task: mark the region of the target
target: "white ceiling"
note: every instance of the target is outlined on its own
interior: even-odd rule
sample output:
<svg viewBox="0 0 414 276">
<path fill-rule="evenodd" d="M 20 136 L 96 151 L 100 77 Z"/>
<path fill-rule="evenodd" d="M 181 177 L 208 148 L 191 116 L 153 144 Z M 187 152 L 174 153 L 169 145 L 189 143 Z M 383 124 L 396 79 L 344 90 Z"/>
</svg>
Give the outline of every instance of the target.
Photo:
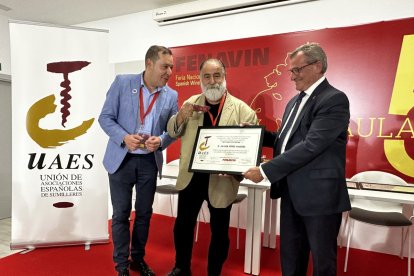
<svg viewBox="0 0 414 276">
<path fill-rule="evenodd" d="M 62 25 L 73 25 L 96 20 L 124 15 L 157 8 L 188 2 L 192 2 L 194 0 L 154 0 L 150 1 L 146 0 L 0 0 L 0 15 L 3 15 L 11 19 L 29 21 L 48 23 Z M 10 11 L 6 11 L 9 7 Z"/>
</svg>

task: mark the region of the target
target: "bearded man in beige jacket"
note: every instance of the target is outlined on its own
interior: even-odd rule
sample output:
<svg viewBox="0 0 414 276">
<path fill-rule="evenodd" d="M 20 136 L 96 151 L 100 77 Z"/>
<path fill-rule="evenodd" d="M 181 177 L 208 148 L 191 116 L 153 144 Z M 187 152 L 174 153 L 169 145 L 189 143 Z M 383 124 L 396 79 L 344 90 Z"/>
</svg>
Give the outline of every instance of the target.
<svg viewBox="0 0 414 276">
<path fill-rule="evenodd" d="M 238 126 L 242 124 L 257 125 L 257 117 L 255 113 L 247 104 L 233 96 L 226 89 L 226 72 L 224 64 L 219 59 L 209 59 L 200 64 L 200 78 L 202 93 L 191 97 L 187 100 L 177 114 L 170 118 L 167 128 L 169 135 L 174 138 L 181 138 L 180 167 L 176 187 L 179 191 L 178 208 L 174 229 L 174 241 L 176 253 L 175 265 L 168 276 L 186 276 L 191 275 L 191 261 L 194 233 L 197 217 L 204 200 L 207 201 L 210 214 L 211 239 L 209 249 L 207 274 L 212 275 L 220 275 L 224 263 L 228 255 L 230 239 L 228 234 L 232 204 L 237 195 L 241 178 L 233 176 L 195 172 L 188 172 L 191 155 L 199 126 L 209 127 L 213 126 Z M 208 112 L 202 113 L 194 111 L 194 106 L 209 106 Z"/>
</svg>

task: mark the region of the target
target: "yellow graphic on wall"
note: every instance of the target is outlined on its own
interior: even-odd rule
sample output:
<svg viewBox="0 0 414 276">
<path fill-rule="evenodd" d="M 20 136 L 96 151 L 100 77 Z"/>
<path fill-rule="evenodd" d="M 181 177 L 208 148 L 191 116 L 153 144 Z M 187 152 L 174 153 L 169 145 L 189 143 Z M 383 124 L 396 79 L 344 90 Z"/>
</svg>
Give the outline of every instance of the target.
<svg viewBox="0 0 414 276">
<path fill-rule="evenodd" d="M 39 126 L 40 120 L 47 116 L 46 115 L 54 113 L 57 107 L 54 103 L 55 99 L 55 95 L 49 95 L 34 103 L 28 110 L 26 118 L 26 128 L 29 135 L 38 145 L 44 148 L 54 148 L 62 145 L 71 140 L 86 133 L 93 123 L 94 122 L 94 118 L 85 121 L 77 127 L 71 129 L 44 129 Z M 60 94 L 62 98 L 60 102 L 62 106 L 60 110 L 62 118 L 61 123 L 62 127 L 65 128 L 65 124 L 70 113 L 70 107 L 69 100 L 73 97 L 68 93 L 71 91 L 69 78 L 68 77 L 69 73 L 80 70 L 90 64 L 90 62 L 84 61 L 61 61 L 47 64 L 47 71 L 54 73 L 62 73 L 64 79 L 61 83 L 60 86 L 64 88 Z"/>
<path fill-rule="evenodd" d="M 262 108 L 259 106 L 254 108 L 253 106 L 256 101 L 258 97 L 267 92 L 271 92 L 271 95 L 275 100 L 280 101 L 284 98 L 283 97 L 278 91 L 274 91 L 278 85 L 278 79 L 282 74 L 283 69 L 279 69 L 279 67 L 287 67 L 287 60 L 289 56 L 290 52 L 289 54 L 288 52 L 285 58 L 284 63 L 278 64 L 275 67 L 271 72 L 263 77 L 265 81 L 266 85 L 267 88 L 257 93 L 253 99 L 250 104 L 250 107 L 253 108 L 256 113 L 256 114 L 260 114 L 262 112 Z M 275 119 L 275 121 L 279 129 L 281 123 L 281 119 L 277 118 L 279 119 Z M 259 125 L 261 121 L 259 118 Z"/>
<path fill-rule="evenodd" d="M 389 114 L 398 115 L 407 115 L 414 106 L 414 35 L 405 35 L 403 41 L 398 65 L 389 110 Z M 403 139 L 384 139 L 384 151 L 387 159 L 394 168 L 407 176 L 414 177 L 414 161 L 407 153 Z M 414 133 L 412 124 L 408 118 L 406 119 L 403 126 L 401 129 L 406 129 L 408 133 Z"/>
</svg>

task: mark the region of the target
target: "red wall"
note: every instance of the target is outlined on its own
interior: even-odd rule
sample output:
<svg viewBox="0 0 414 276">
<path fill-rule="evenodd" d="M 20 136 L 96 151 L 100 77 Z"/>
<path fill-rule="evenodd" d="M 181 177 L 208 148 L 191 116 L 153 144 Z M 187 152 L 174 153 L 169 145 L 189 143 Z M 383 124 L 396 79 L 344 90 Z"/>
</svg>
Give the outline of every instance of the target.
<svg viewBox="0 0 414 276">
<path fill-rule="evenodd" d="M 179 92 L 179 104 L 192 95 L 200 92 L 198 77 L 200 62 L 209 56 L 221 58 L 227 69 L 227 83 L 229 92 L 247 103 L 256 111 L 261 124 L 270 130 L 277 130 L 287 101 L 297 92 L 286 70 L 286 58 L 288 52 L 307 42 L 319 42 L 328 55 L 328 69 L 326 76 L 330 83 L 348 95 L 351 107 L 350 135 L 347 151 L 347 178 L 363 170 L 381 170 L 390 172 L 398 175 L 410 183 L 414 183 L 414 98 L 414 55 L 414 18 L 347 27 L 282 34 L 178 47 L 172 49 L 176 66 L 168 84 Z M 167 162 L 178 158 L 180 144 L 176 141 L 167 151 Z M 271 149 L 265 149 L 264 154 L 269 158 L 272 154 Z M 402 53 L 403 40 L 405 36 L 406 51 Z"/>
</svg>

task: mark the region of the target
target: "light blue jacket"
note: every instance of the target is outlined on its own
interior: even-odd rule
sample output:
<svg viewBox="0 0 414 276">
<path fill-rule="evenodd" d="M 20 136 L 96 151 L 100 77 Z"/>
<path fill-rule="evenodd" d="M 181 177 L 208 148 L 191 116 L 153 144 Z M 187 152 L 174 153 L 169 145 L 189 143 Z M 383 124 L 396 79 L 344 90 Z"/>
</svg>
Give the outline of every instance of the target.
<svg viewBox="0 0 414 276">
<path fill-rule="evenodd" d="M 122 141 L 125 135 L 134 133 L 139 126 L 138 114 L 139 110 L 139 93 L 141 85 L 141 74 L 130 74 L 126 75 L 118 75 L 115 79 L 107 93 L 106 99 L 99 118 L 100 125 L 109 138 L 103 162 L 105 169 L 111 174 L 115 172 L 119 167 L 127 154 L 128 150 Z M 157 114 L 155 114 L 155 121 L 152 127 L 152 135 L 158 136 L 162 139 L 161 148 L 155 152 L 155 157 L 160 176 L 162 170 L 163 158 L 161 150 L 165 149 L 174 139 L 169 136 L 166 130 L 169 118 L 178 111 L 178 96 L 177 92 L 166 85 L 162 89 L 155 104 Z"/>
</svg>

